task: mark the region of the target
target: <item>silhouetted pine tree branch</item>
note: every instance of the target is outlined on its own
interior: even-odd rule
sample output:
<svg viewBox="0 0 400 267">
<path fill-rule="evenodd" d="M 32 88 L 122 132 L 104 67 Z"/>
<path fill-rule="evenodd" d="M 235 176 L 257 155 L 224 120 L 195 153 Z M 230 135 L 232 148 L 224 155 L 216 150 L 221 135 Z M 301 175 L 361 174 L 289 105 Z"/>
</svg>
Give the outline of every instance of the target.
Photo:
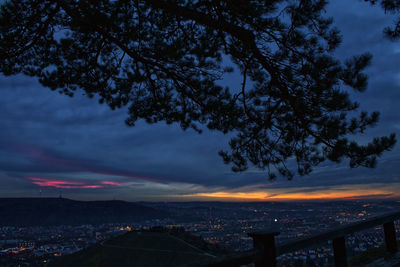
<svg viewBox="0 0 400 267">
<path fill-rule="evenodd" d="M 353 57 L 342 63 L 333 54 L 341 40 L 339 31 L 332 26 L 332 19 L 324 17 L 325 1 L 222 1 L 208 0 L 186 1 L 159 0 L 125 1 L 14 0 L 2 3 L 0 17 L 0 69 L 5 76 L 20 73 L 35 77 L 45 86 L 71 96 L 78 90 L 84 90 L 88 96 L 98 95 L 101 101 L 113 108 L 129 105 L 129 116 L 125 122 L 132 127 L 139 118 L 151 122 L 179 123 L 183 129 L 192 128 L 201 133 L 204 124 L 211 130 L 237 134 L 230 141 L 231 152 L 219 152 L 225 163 L 233 164 L 233 171 L 246 171 L 249 163 L 267 171 L 270 178 L 275 178 L 275 171 L 291 179 L 295 172 L 287 163 L 293 158 L 297 163 L 297 173 L 301 175 L 310 173 L 313 167 L 328 159 L 336 163 L 348 158 L 350 167 L 364 166 L 375 167 L 377 157 L 395 145 L 395 135 L 374 138 L 369 144 L 362 145 L 348 138 L 364 131 L 377 123 L 379 114 L 362 112 L 358 117 L 348 117 L 358 109 L 358 103 L 349 99 L 348 90 L 365 91 L 368 77 L 362 72 L 370 63 L 371 55 L 365 54 Z M 227 66 L 227 57 L 240 70 L 243 80 L 236 88 L 224 88 L 218 85 L 225 73 L 233 71 L 232 66 Z M 398 8 L 389 6 L 390 11 Z"/>
</svg>

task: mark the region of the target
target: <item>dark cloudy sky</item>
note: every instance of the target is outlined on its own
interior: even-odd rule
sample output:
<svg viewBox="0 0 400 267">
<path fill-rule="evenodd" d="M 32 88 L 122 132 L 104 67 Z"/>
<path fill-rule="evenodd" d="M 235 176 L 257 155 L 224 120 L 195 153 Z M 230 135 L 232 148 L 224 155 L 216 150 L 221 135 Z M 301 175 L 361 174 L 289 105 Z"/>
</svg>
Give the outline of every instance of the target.
<svg viewBox="0 0 400 267">
<path fill-rule="evenodd" d="M 165 201 L 215 199 L 223 200 L 240 199 L 258 200 L 318 198 L 326 198 L 362 196 L 368 197 L 387 196 L 399 197 L 400 193 L 400 154 L 399 145 L 381 158 L 376 169 L 349 169 L 346 163 L 338 165 L 327 163 L 316 169 L 310 176 L 296 177 L 291 182 L 281 178 L 271 182 L 265 173 L 255 169 L 239 174 L 232 173 L 229 166 L 225 165 L 217 154 L 219 150 L 226 149 L 229 138 L 220 133 L 207 131 L 200 135 L 190 130 L 184 132 L 177 126 L 168 126 L 163 123 L 152 125 L 140 122 L 134 128 L 124 125 L 127 110 L 123 109 L 114 111 L 92 99 L 78 93 L 72 98 L 59 94 L 41 86 L 35 79 L 22 76 L 5 77 L 0 76 L 0 197 L 40 196 L 57 196 L 61 190 L 63 196 L 78 199 L 111 199 Z M 335 23 L 342 32 L 343 42 L 336 54 L 341 58 L 369 51 L 373 54 L 373 65 L 367 69 L 370 77 L 367 93 L 351 93 L 361 104 L 361 109 L 381 111 L 381 119 L 378 126 L 359 137 L 360 141 L 394 132 L 400 135 L 400 41 L 394 42 L 385 39 L 382 32 L 383 28 L 393 23 L 394 18 L 386 14 L 378 7 L 372 7 L 362 1 L 334 0 L 326 12 L 335 18 Z M 238 76 L 232 75 L 220 83 L 236 87 L 241 82 Z"/>
</svg>

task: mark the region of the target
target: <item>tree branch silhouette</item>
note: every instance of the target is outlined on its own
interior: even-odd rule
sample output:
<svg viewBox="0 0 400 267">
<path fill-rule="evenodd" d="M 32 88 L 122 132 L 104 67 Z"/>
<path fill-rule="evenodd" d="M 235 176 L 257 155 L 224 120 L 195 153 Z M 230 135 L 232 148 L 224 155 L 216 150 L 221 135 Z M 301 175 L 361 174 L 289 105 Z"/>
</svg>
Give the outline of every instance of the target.
<svg viewBox="0 0 400 267">
<path fill-rule="evenodd" d="M 235 135 L 229 143 L 231 150 L 219 152 L 225 163 L 232 164 L 233 171 L 245 171 L 250 164 L 265 170 L 270 178 L 276 177 L 276 172 L 290 179 L 297 173 L 303 175 L 310 173 L 314 167 L 326 160 L 337 162 L 348 159 L 350 167 L 364 166 L 375 167 L 377 158 L 385 151 L 392 149 L 396 141 L 394 134 L 373 139 L 370 143 L 360 144 L 352 136 L 362 133 L 377 123 L 379 114 L 362 112 L 357 117 L 353 117 L 359 105 L 349 98 L 348 90 L 365 91 L 368 77 L 362 72 L 370 63 L 371 55 L 365 54 L 353 57 L 341 63 L 332 53 L 340 43 L 340 33 L 333 25 L 333 19 L 324 17 L 325 1 L 252 1 L 248 0 L 230 1 L 202 0 L 191 1 L 151 0 L 120 1 L 102 0 L 91 1 L 37 0 L 31 1 L 15 0 L 1 4 L 0 21 L 0 71 L 6 75 L 23 74 L 35 77 L 45 86 L 71 96 L 78 90 L 83 90 L 90 96 L 98 95 L 101 102 L 115 108 L 129 105 L 129 116 L 125 122 L 132 127 L 138 119 L 143 119 L 149 123 L 164 121 L 169 124 L 178 122 L 183 129 L 192 128 L 199 132 L 206 128 Z M 218 83 L 225 74 L 234 70 L 229 64 L 236 66 L 244 79 L 237 89 L 221 87 Z M 289 162 L 296 161 L 296 171 Z"/>
</svg>

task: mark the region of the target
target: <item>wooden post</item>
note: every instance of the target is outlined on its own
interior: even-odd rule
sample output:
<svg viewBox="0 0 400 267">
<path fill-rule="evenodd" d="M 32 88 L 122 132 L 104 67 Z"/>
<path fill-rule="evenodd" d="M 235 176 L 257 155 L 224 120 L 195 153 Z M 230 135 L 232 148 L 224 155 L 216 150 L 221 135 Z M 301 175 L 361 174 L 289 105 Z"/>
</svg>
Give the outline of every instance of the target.
<svg viewBox="0 0 400 267">
<path fill-rule="evenodd" d="M 278 232 L 256 232 L 254 233 L 249 233 L 248 235 L 253 238 L 253 242 L 254 246 L 255 249 L 259 249 L 262 253 L 262 258 L 259 260 L 255 262 L 255 267 L 276 267 L 276 253 L 275 240 L 275 236 L 281 234 Z"/>
<path fill-rule="evenodd" d="M 386 244 L 386 248 L 387 252 L 394 253 L 398 251 L 397 246 L 396 235 L 395 226 L 393 221 L 386 223 L 383 225 L 384 227 L 385 240 Z"/>
<path fill-rule="evenodd" d="M 335 267 L 347 267 L 347 261 L 346 250 L 345 239 L 342 235 L 342 237 L 339 237 L 332 240 L 334 255 L 334 261 Z"/>
</svg>

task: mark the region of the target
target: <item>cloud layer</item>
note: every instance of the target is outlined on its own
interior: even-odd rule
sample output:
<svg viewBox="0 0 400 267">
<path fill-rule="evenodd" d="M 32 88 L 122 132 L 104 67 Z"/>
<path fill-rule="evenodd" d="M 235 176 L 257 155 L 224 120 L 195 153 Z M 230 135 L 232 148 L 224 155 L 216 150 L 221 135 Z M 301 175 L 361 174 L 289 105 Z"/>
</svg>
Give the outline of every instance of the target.
<svg viewBox="0 0 400 267">
<path fill-rule="evenodd" d="M 307 194 L 323 197 L 337 196 L 341 198 L 350 198 L 356 196 L 396 197 L 400 178 L 400 152 L 398 144 L 394 150 L 381 158 L 376 169 L 349 169 L 346 162 L 338 165 L 327 163 L 319 167 L 310 175 L 289 181 L 279 178 L 275 181 L 269 181 L 265 172 L 256 169 L 240 174 L 232 173 L 229 166 L 224 165 L 217 154 L 219 150 L 227 148 L 229 137 L 219 133 L 207 131 L 200 135 L 190 130 L 184 132 L 176 125 L 168 126 L 164 124 L 150 125 L 140 122 L 131 129 L 124 124 L 127 110 L 123 109 L 114 111 L 92 99 L 80 94 L 70 98 L 44 88 L 34 79 L 19 75 L 11 77 L 0 77 L 0 89 L 2 93 L 0 100 L 0 196 L 19 196 L 34 195 L 42 188 L 51 195 L 61 188 L 66 196 L 84 199 L 109 199 L 115 197 L 128 200 L 164 200 L 219 199 L 225 197 L 232 199 L 246 198 L 259 199 L 266 195 L 268 199 L 301 198 Z M 328 15 L 332 15 L 343 36 L 343 43 L 336 53 L 341 59 L 365 52 L 373 53 L 373 64 L 368 70 L 370 81 L 367 92 L 361 94 L 352 92 L 352 96 L 361 103 L 361 109 L 381 111 L 381 119 L 377 127 L 358 137 L 360 141 L 369 140 L 374 136 L 387 135 L 392 132 L 400 133 L 399 106 L 397 102 L 400 97 L 400 72 L 398 66 L 400 59 L 400 42 L 394 43 L 384 39 L 382 29 L 393 22 L 392 18 L 377 7 L 373 7 L 361 1 L 332 1 L 327 11 Z M 233 74 L 221 83 L 236 88 L 241 80 Z M 366 190 L 365 185 L 374 186 L 374 190 Z"/>
</svg>

